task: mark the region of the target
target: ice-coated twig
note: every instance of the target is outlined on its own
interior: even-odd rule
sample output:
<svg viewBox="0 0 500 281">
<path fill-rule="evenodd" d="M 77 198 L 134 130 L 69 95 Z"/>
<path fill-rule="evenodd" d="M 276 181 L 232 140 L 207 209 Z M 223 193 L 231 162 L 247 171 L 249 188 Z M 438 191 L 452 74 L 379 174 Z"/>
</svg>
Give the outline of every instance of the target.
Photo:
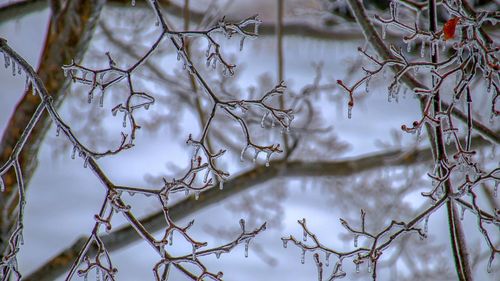
<svg viewBox="0 0 500 281">
<path fill-rule="evenodd" d="M 376 279 L 376 270 L 377 264 L 384 251 L 398 238 L 404 233 L 417 233 L 422 239 L 426 237 L 425 231 L 421 228 L 417 227 L 417 224 L 424 220 L 431 214 L 441 207 L 448 200 L 445 196 L 420 213 L 413 219 L 406 223 L 392 220 L 390 224 L 380 231 L 375 233 L 368 230 L 365 225 L 365 219 L 366 213 L 361 209 L 361 226 L 358 228 L 351 226 L 346 220 L 340 219 L 342 225 L 347 231 L 353 235 L 354 244 L 354 249 L 349 251 L 338 251 L 328 247 L 321 243 L 318 237 L 307 227 L 305 219 L 298 221 L 304 233 L 304 242 L 292 236 L 282 238 L 285 249 L 290 241 L 302 250 L 302 263 L 304 263 L 305 255 L 308 252 L 314 253 L 313 257 L 316 261 L 316 266 L 331 264 L 330 257 L 332 254 L 338 258 L 331 274 L 326 280 L 332 280 L 342 278 L 347 274 L 342 269 L 342 264 L 345 259 L 351 259 L 356 267 L 356 272 L 359 272 L 359 266 L 366 262 L 368 272 Z M 324 254 L 324 263 L 320 262 L 321 258 Z M 363 243 L 359 242 L 359 237 L 363 238 Z M 307 238 L 311 238 L 311 242 L 307 243 Z M 323 273 L 323 267 L 322 269 L 318 272 Z M 321 252 L 322 255 L 315 256 Z"/>
<path fill-rule="evenodd" d="M 241 231 L 240 235 L 230 242 L 220 246 L 213 248 L 201 250 L 200 248 L 205 247 L 207 243 L 200 243 L 194 244 L 192 253 L 186 255 L 176 256 L 166 256 L 155 265 L 154 270 L 156 280 L 166 280 L 161 278 L 160 270 L 163 268 L 168 268 L 172 264 L 177 265 L 185 263 L 191 264 L 198 268 L 201 272 L 197 280 L 207 280 L 207 278 L 213 280 L 221 281 L 223 276 L 223 272 L 214 273 L 210 272 L 202 262 L 198 258 L 198 257 L 210 255 L 214 255 L 218 258 L 224 253 L 229 253 L 237 246 L 244 243 L 245 245 L 245 256 L 248 257 L 248 246 L 251 240 L 258 234 L 266 229 L 266 225 L 265 223 L 252 231 L 246 230 L 244 219 L 240 220 Z M 166 247 L 166 245 L 172 245 L 171 241 L 173 232 L 166 233 L 164 239 L 158 242 L 162 247 Z M 189 228 L 192 224 L 192 222 L 184 228 L 180 229 L 172 224 L 168 231 L 176 229 L 185 235 L 185 229 Z M 170 243 L 165 239 L 168 235 Z"/>
</svg>

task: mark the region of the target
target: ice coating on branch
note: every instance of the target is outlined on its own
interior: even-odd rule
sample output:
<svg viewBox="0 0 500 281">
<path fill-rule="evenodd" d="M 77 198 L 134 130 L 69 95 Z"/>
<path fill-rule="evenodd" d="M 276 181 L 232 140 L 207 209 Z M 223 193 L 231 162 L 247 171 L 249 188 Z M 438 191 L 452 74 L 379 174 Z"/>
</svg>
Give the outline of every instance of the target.
<svg viewBox="0 0 500 281">
<path fill-rule="evenodd" d="M 249 239 L 245 241 L 245 247 L 244 251 L 245 255 L 245 258 L 249 257 L 248 256 L 249 247 L 250 239 Z"/>
<path fill-rule="evenodd" d="M 4 65 L 6 69 L 9 67 L 11 62 L 10 61 L 10 56 L 6 53 L 4 51 Z"/>
<path fill-rule="evenodd" d="M 282 238 L 283 248 L 287 248 L 288 242 L 288 240 Z"/>
</svg>

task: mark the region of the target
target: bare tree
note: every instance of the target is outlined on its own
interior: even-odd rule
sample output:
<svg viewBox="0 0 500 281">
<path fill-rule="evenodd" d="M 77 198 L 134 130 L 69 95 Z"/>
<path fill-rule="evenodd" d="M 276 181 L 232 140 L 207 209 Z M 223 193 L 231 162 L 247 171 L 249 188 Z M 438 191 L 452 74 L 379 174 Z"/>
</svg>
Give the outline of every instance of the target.
<svg viewBox="0 0 500 281">
<path fill-rule="evenodd" d="M 182 5 L 161 1 L 49 1 L 52 14 L 40 66 L 37 72 L 2 38 L 0 49 L 13 75 L 26 75 L 26 93 L 15 110 L 1 141 L 0 182 L 4 188 L 0 200 L 3 211 L 0 240 L 2 280 L 21 279 L 16 256 L 22 250 L 23 214 L 28 183 L 36 167 L 36 156 L 43 138 L 58 143 L 55 153 L 82 159 L 83 167 L 92 170 L 106 191 L 89 236 L 81 238 L 23 280 L 51 280 L 66 272 L 66 281 L 78 276 L 100 276 L 104 280 L 114 280 L 118 269 L 113 265 L 110 253 L 141 238 L 158 253 L 158 263 L 150 265 L 156 280 L 167 280 L 172 266 L 191 280 L 222 280 L 223 274 L 209 268 L 201 257 L 228 253 L 239 244 L 244 244 L 246 257 L 250 242 L 267 227 L 261 221 L 280 221 L 282 190 L 274 186 L 273 193 L 243 195 L 241 203 L 230 205 L 233 210 L 253 215 L 248 221 L 240 220 L 239 232 L 210 227 L 207 231 L 230 242 L 212 248 L 188 231 L 194 222 L 182 227 L 178 221 L 199 210 L 274 179 L 294 178 L 334 196 L 335 206 L 347 214 L 340 221 L 349 234 L 341 238 L 343 245 L 354 236 L 354 249 L 327 247 L 302 218 L 299 223 L 304 233 L 303 242 L 291 235 L 282 238 L 284 248 L 291 242 L 301 249 L 304 264 L 307 252 L 312 252 L 319 280 L 346 277 L 346 260 L 352 260 L 356 273 L 365 262 L 372 279 L 385 275 L 380 273 L 383 268 L 400 273 L 398 279 L 425 280 L 436 278 L 472 280 L 474 269 L 486 258 L 488 272 L 499 271 L 494 259 L 498 251 L 498 216 L 496 188 L 499 177 L 498 161 L 484 157 L 484 148 L 498 145 L 498 47 L 491 26 L 498 18 L 494 3 L 480 1 L 473 6 L 465 1 L 368 1 L 371 10 L 366 10 L 361 1 L 277 1 L 276 24 L 263 22 L 257 17 L 224 16 L 224 6 L 208 5 L 203 12 L 190 9 L 191 3 L 187 0 Z M 321 104 L 327 96 L 341 111 L 346 101 L 348 118 L 367 97 L 368 91 L 377 92 L 381 86 L 388 88 L 388 99 L 397 101 L 407 90 L 420 101 L 422 114 L 412 125 L 401 125 L 402 132 L 417 133 L 417 142 L 429 143 L 429 147 L 401 146 L 399 133 L 394 133 L 394 144 L 381 144 L 384 148 L 377 153 L 348 159 L 338 159 L 348 146 L 337 138 Z M 193 113 L 199 124 L 199 132 L 181 137 L 194 151 L 188 163 L 159 176 L 146 174 L 147 186 L 122 185 L 112 181 L 98 161 L 133 149 L 143 131 L 169 130 L 172 137 L 179 132 L 180 116 L 174 113 L 184 111 Z M 298 91 L 287 87 L 284 37 L 305 36 L 311 40 L 355 41 L 364 37 L 370 44 L 358 50 L 371 66 L 363 66 L 357 61 L 348 66 L 347 76 L 335 82 L 319 63 L 313 67 L 315 79 Z M 236 40 L 239 50 L 258 35 L 276 37 L 276 77 L 262 77 L 256 86 L 246 91 L 241 85 L 234 57 L 226 55 L 222 39 Z M 452 257 L 438 257 L 455 262 L 456 273 L 425 263 L 431 248 L 440 246 L 428 237 L 427 220 L 442 207 L 447 209 Z M 125 198 L 127 194 L 155 198 L 160 211 L 140 219 Z M 0 7 L 0 18 L 7 19 L 18 13 L 27 13 L 44 8 L 46 1 L 20 1 Z M 477 218 L 475 231 L 482 235 L 486 246 L 472 253 L 466 242 L 470 231 L 461 220 L 466 209 Z M 110 143 L 108 137 L 114 134 L 103 107 L 123 120 L 119 140 Z M 311 13 L 322 15 L 320 23 L 285 22 L 285 15 Z M 58 114 L 63 100 L 76 105 L 72 118 L 79 121 L 81 126 L 71 125 Z M 406 206 L 402 201 L 417 190 L 428 200 L 420 207 Z M 242 158 L 234 177 L 228 173 L 227 162 L 233 154 Z M 164 57 L 177 57 L 179 70 L 166 71 Z M 119 213 L 130 224 L 119 228 L 112 226 L 113 213 Z M 253 249 L 265 260 L 273 260 L 256 238 Z M 179 239 L 192 246 L 190 253 L 174 254 Z M 98 42 L 87 48 L 91 39 L 105 41 L 108 49 L 103 51 Z M 55 127 L 57 138 L 45 136 L 51 123 Z M 150 108 L 177 108 L 172 112 L 160 113 Z M 132 14 L 143 15 L 142 19 L 130 24 Z M 479 107 L 482 99 L 488 101 L 487 112 Z M 323 273 L 330 263 L 334 264 L 330 274 Z M 373 24 L 382 27 L 382 36 L 378 35 Z M 101 13 L 116 20 L 99 20 Z M 409 232 L 424 240 L 406 238 Z M 365 278 L 365 274 L 350 274 L 352 278 Z M 431 171 L 421 164 L 434 163 Z M 366 93 L 360 93 L 361 85 L 366 85 Z M 394 76 L 385 78 L 388 68 Z M 77 95 L 62 95 L 68 90 Z M 338 260 L 330 262 L 332 253 Z"/>
</svg>

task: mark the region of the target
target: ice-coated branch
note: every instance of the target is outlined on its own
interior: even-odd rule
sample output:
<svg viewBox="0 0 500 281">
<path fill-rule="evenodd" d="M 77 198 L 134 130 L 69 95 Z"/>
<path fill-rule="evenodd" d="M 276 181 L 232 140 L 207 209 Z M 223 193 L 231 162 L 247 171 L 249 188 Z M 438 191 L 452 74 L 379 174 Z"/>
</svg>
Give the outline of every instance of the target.
<svg viewBox="0 0 500 281">
<path fill-rule="evenodd" d="M 305 219 L 297 221 L 303 230 L 303 242 L 293 236 L 282 237 L 283 245 L 285 249 L 290 241 L 302 250 L 301 263 L 305 263 L 305 254 L 309 252 L 313 253 L 313 257 L 318 268 L 319 279 L 323 280 L 324 265 L 329 266 L 330 262 L 330 257 L 332 254 L 338 258 L 331 274 L 326 280 L 333 280 L 345 277 L 347 273 L 343 271 L 342 266 L 344 259 L 351 259 L 356 267 L 356 273 L 360 272 L 360 265 L 366 262 L 368 271 L 374 280 L 376 280 L 377 274 L 377 265 L 385 250 L 397 239 L 404 233 L 416 233 L 422 239 L 427 238 L 427 224 L 429 216 L 438 209 L 445 204 L 448 199 L 443 197 L 418 214 L 413 219 L 408 222 L 393 221 L 379 232 L 370 232 L 365 225 L 365 218 L 366 214 L 362 209 L 360 214 L 361 222 L 361 227 L 354 227 L 345 220 L 340 219 L 341 224 L 347 231 L 353 235 L 354 247 L 351 251 L 338 251 L 328 247 L 321 243 L 318 237 L 307 227 Z M 321 252 L 325 255 L 323 264 L 320 254 Z M 416 226 L 423 221 L 424 225 L 422 228 Z M 307 242 L 309 237 L 313 242 Z M 361 242 L 358 239 L 363 238 Z"/>
<path fill-rule="evenodd" d="M 32 129 L 42 112 L 46 109 L 57 128 L 57 134 L 62 133 L 74 145 L 72 159 L 78 154 L 84 161 L 84 167 L 90 168 L 103 184 L 107 191 L 107 195 L 99 214 L 95 216 L 96 223 L 90 237 L 84 245 L 66 279 L 71 280 L 76 272 L 79 276 L 87 276 L 90 271 L 94 271 L 105 280 L 113 280 L 117 269 L 113 267 L 107 250 L 99 234 L 99 226 L 103 225 L 108 232 L 112 229 L 112 215 L 114 211 L 124 215 L 136 232 L 160 254 L 162 261 L 154 267 L 156 276 L 159 280 L 158 267 L 163 264 L 165 269 L 161 280 L 165 279 L 171 264 L 191 279 L 196 280 L 207 278 L 218 280 L 222 277 L 221 273 L 214 274 L 209 272 L 201 261 L 197 260 L 197 249 L 206 246 L 205 242 L 197 242 L 187 232 L 192 223 L 185 227 L 176 226 L 169 216 L 167 202 L 170 193 L 183 190 L 188 194 L 191 189 L 197 194 L 206 189 L 213 187 L 213 178 L 208 179 L 209 173 L 214 173 L 222 189 L 222 182 L 230 175 L 216 167 L 215 159 L 223 155 L 224 149 L 214 154 L 204 144 L 208 130 L 217 108 L 235 108 L 230 102 L 221 101 L 209 87 L 193 65 L 188 68 L 197 74 L 198 80 L 215 101 L 211 117 L 206 124 L 200 141 L 189 138 L 188 143 L 194 146 L 196 151 L 189 170 L 179 180 L 165 181 L 165 187 L 155 190 L 141 189 L 115 185 L 109 181 L 95 160 L 103 156 L 111 155 L 132 147 L 136 129 L 141 128 L 136 124 L 133 112 L 141 107 L 147 109 L 155 100 L 151 95 L 134 91 L 132 76 L 134 70 L 147 60 L 160 44 L 165 35 L 170 38 L 186 62 L 190 62 L 185 49 L 176 40 L 182 41 L 184 36 L 193 36 L 193 33 L 176 33 L 165 29 L 148 51 L 129 68 L 119 68 L 108 52 L 109 67 L 102 69 L 91 69 L 73 62 L 63 67 L 64 72 L 75 82 L 90 86 L 88 101 L 92 102 L 96 90 L 100 91 L 100 105 L 103 105 L 105 90 L 121 81 L 126 81 L 129 92 L 127 99 L 112 109 L 112 113 L 122 112 L 124 116 L 124 127 L 129 124 L 131 128 L 129 134 L 122 133 L 122 141 L 117 149 L 101 153 L 92 151 L 81 143 L 59 115 L 42 83 L 31 67 L 8 46 L 5 40 L 0 41 L 0 49 L 4 54 L 6 67 L 12 66 L 16 73 L 24 71 L 27 75 L 26 86 L 32 88 L 34 94 L 39 95 L 42 100 L 39 109 L 26 129 L 8 161 L 1 167 L 0 176 L 14 164 L 18 176 L 20 206 L 24 206 L 24 192 L 20 167 L 16 159 Z M 164 239 L 157 241 L 131 213 L 131 207 L 122 200 L 121 195 L 123 191 L 133 194 L 155 195 L 159 198 L 164 211 L 167 226 Z M 256 37 L 257 28 L 252 32 L 243 29 L 248 25 L 258 25 L 259 21 L 255 16 L 235 24 L 220 21 L 217 29 L 211 30 L 204 35 L 216 44 L 211 35 L 217 31 L 224 33 L 228 38 L 237 33 L 244 37 Z M 19 280 L 21 276 L 18 271 L 15 256 L 19 249 L 19 242 L 22 238 L 22 209 L 18 221 L 19 226 L 11 240 L 11 253 L 2 260 L 2 279 L 8 278 L 13 271 Z M 174 231 L 180 234 L 187 242 L 192 244 L 194 250 L 192 254 L 175 259 L 166 251 L 165 246 L 168 237 L 172 238 Z M 242 220 L 242 232 L 234 241 L 220 247 L 202 251 L 200 255 L 215 253 L 228 252 L 238 244 L 245 243 L 246 250 L 251 239 L 265 229 L 265 224 L 253 231 L 247 231 Z M 266 94 L 260 101 L 247 101 L 251 105 L 261 106 L 272 113 L 275 118 L 286 127 L 290 125 L 284 118 L 291 118 L 291 113 L 277 109 L 264 103 L 275 92 Z M 187 258 L 204 271 L 200 275 L 194 274 L 184 268 L 182 264 Z M 157 3 L 153 1 L 152 6 L 157 13 L 162 26 L 166 28 L 166 24 L 159 10 Z M 202 186 L 198 186 L 198 174 L 206 171 Z M 213 54 L 225 64 L 221 56 L 217 45 Z M 196 155 L 199 149 L 203 151 L 205 159 Z M 91 247 L 97 249 L 94 255 L 89 255 Z M 238 117 L 245 126 L 243 119 Z M 251 137 L 247 134 L 247 140 Z"/>
<path fill-rule="evenodd" d="M 476 187 L 482 182 L 497 181 L 498 167 L 488 168 L 481 167 L 475 158 L 476 151 L 472 147 L 471 139 L 475 116 L 472 105 L 473 100 L 479 99 L 473 95 L 472 87 L 479 82 L 484 87 L 491 98 L 490 114 L 493 121 L 498 115 L 496 104 L 500 79 L 498 72 L 498 47 L 485 39 L 490 37 L 481 35 L 482 18 L 490 18 L 489 13 L 474 17 L 470 17 L 463 11 L 461 1 L 446 1 L 444 6 L 452 17 L 440 30 L 437 24 L 436 0 L 429 0 L 426 5 L 429 12 L 429 31 L 419 27 L 419 13 L 423 8 L 417 8 L 417 14 L 413 24 L 407 24 L 408 18 L 400 19 L 399 0 L 390 1 L 390 18 L 374 17 L 382 26 L 382 38 L 378 37 L 367 17 L 361 1 L 353 0 L 348 2 L 357 20 L 362 27 L 366 37 L 380 57 L 360 48 L 359 51 L 375 68 L 363 67 L 364 75 L 351 86 L 346 85 L 341 79 L 336 82 L 348 95 L 348 118 L 354 105 L 354 91 L 365 83 L 367 92 L 369 80 L 384 70 L 391 69 L 394 75 L 388 86 L 388 100 L 397 99 L 401 81 L 405 83 L 422 103 L 422 117 L 410 126 L 402 124 L 402 130 L 411 133 L 420 132 L 423 125 L 427 126 L 433 151 L 435 166 L 428 175 L 432 183 L 432 190 L 421 194 L 430 198 L 434 202 L 427 210 L 410 219 L 408 223 L 393 221 L 379 233 L 368 232 L 365 227 L 365 213 L 361 211 L 361 228 L 355 228 L 346 221 L 341 219 L 341 223 L 354 237 L 354 247 L 359 251 L 365 250 L 358 247 L 358 236 L 370 241 L 370 251 L 359 253 L 354 263 L 358 266 L 365 258 L 368 262 L 368 269 L 375 281 L 377 274 L 377 262 L 382 253 L 403 232 L 417 232 L 422 239 L 426 237 L 428 216 L 446 204 L 450 231 L 450 237 L 457 275 L 462 280 L 472 280 L 465 234 L 456 210 L 457 204 L 472 211 L 477 217 L 479 230 L 488 244 L 491 253 L 487 268 L 490 273 L 493 260 L 498 251 L 491 242 L 489 231 L 482 225 L 486 221 L 498 226 L 499 221 L 495 211 L 494 215 L 488 214 L 477 205 Z M 304 231 L 304 241 L 309 237 L 313 238 L 314 246 L 303 243 L 292 237 L 283 238 L 283 242 L 293 241 L 303 251 L 302 263 L 306 252 L 321 250 L 336 254 L 339 260 L 329 280 L 345 276 L 341 266 L 344 256 L 349 256 L 353 251 L 342 254 L 338 252 L 327 250 L 307 228 L 304 220 L 299 222 Z M 407 55 L 401 49 L 394 46 L 387 47 L 383 41 L 388 25 L 410 34 L 402 39 L 408 46 Z M 454 125 L 452 113 L 461 102 L 466 103 L 466 113 L 460 118 L 466 125 L 466 134 L 465 143 L 459 137 L 460 127 Z M 421 41 L 421 59 L 414 59 L 410 53 L 413 40 Z M 419 72 L 419 69 L 426 69 L 420 76 L 429 77 L 424 83 L 414 79 L 409 73 L 410 69 Z M 321 281 L 323 277 L 323 264 L 317 254 L 313 255 Z M 456 40 L 451 46 L 451 54 L 441 61 L 440 54 L 444 52 L 447 42 Z M 451 154 L 444 142 L 444 136 L 454 141 L 455 154 Z M 457 77 L 452 91 L 442 89 L 445 83 L 454 83 L 449 79 L 453 74 Z M 414 226 L 425 218 L 424 230 Z M 448 95 L 451 103 L 445 105 L 442 100 L 444 95 Z M 426 44 L 430 47 L 429 58 L 425 58 Z M 464 198 L 468 193 L 473 201 L 467 202 Z M 443 43 L 443 50 L 438 46 Z M 461 34 L 459 30 L 463 30 L 465 34 Z"/>
</svg>

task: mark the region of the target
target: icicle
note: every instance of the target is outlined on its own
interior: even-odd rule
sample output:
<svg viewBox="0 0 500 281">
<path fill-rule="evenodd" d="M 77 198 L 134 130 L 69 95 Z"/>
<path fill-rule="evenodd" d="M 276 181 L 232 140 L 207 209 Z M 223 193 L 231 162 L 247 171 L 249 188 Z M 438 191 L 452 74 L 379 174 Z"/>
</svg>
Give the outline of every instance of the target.
<svg viewBox="0 0 500 281">
<path fill-rule="evenodd" d="M 492 111 L 490 114 L 489 123 L 492 124 L 494 123 L 494 120 L 496 116 L 494 112 Z"/>
<path fill-rule="evenodd" d="M 246 38 L 247 37 L 242 37 L 240 41 L 240 53 L 243 49 L 244 43 L 244 41 Z"/>
<path fill-rule="evenodd" d="M 360 263 L 356 262 L 355 261 L 356 273 L 359 273 L 360 271 Z"/>
<path fill-rule="evenodd" d="M 200 192 L 199 191 L 195 191 L 195 200 L 198 200 L 199 198 Z"/>
<path fill-rule="evenodd" d="M 2 177 L 0 175 L 0 192 L 4 192 L 5 190 L 5 183 Z"/>
<path fill-rule="evenodd" d="M 282 240 L 283 244 L 283 248 L 287 248 L 288 240 Z"/>
<path fill-rule="evenodd" d="M 61 127 L 59 126 L 57 126 L 56 133 L 57 138 L 60 134 Z"/>
<path fill-rule="evenodd" d="M 494 186 L 493 195 L 496 199 L 498 192 L 498 187 L 500 183 L 500 181 L 498 180 L 496 180 Z"/>
<path fill-rule="evenodd" d="M 192 260 L 195 260 L 196 258 L 196 245 L 193 244 L 192 247 Z"/>
<path fill-rule="evenodd" d="M 165 257 L 165 252 L 166 252 L 163 246 L 160 246 L 160 255 L 161 257 Z"/>
<path fill-rule="evenodd" d="M 16 65 L 14 59 L 12 62 L 12 76 L 16 76 Z"/>
<path fill-rule="evenodd" d="M 303 233 L 303 241 L 306 242 L 307 241 L 307 237 L 308 235 L 306 230 L 304 228 Z"/>
<path fill-rule="evenodd" d="M 90 156 L 89 158 L 89 156 L 85 156 L 84 159 L 84 168 L 87 168 Z"/>
<path fill-rule="evenodd" d="M 424 233 L 426 233 L 427 235 L 428 230 L 428 226 L 429 216 L 426 216 L 424 222 Z"/>
<path fill-rule="evenodd" d="M 423 58 L 424 58 L 425 54 L 425 42 L 423 39 L 421 43 L 420 57 Z"/>
<path fill-rule="evenodd" d="M 367 269 L 368 273 L 371 273 L 372 269 L 372 264 L 371 259 L 368 259 L 368 268 Z"/>
<path fill-rule="evenodd" d="M 305 251 L 306 253 L 305 249 L 302 249 L 301 258 L 301 264 L 304 264 L 305 262 Z"/>
<path fill-rule="evenodd" d="M 10 58 L 5 52 L 4 55 L 4 62 L 5 68 L 8 68 L 10 65 Z"/>
<path fill-rule="evenodd" d="M 88 273 L 85 273 L 84 276 L 84 281 L 88 281 Z"/>
<path fill-rule="evenodd" d="M 133 197 L 135 194 L 135 192 L 130 191 L 128 192 L 129 196 Z"/>
<path fill-rule="evenodd" d="M 357 248 L 358 246 L 358 235 L 354 235 L 354 247 Z"/>
<path fill-rule="evenodd" d="M 88 101 L 87 99 L 88 104 L 90 104 L 93 98 L 93 91 L 90 91 L 88 95 Z"/>
<path fill-rule="evenodd" d="M 259 152 L 259 151 L 256 147 L 255 152 L 255 154 L 252 161 L 254 162 L 252 163 L 255 163 L 257 159 Z"/>
<path fill-rule="evenodd" d="M 216 258 L 219 259 L 221 255 L 222 252 L 221 251 L 217 251 L 216 253 L 215 251 Z"/>
<path fill-rule="evenodd" d="M 99 100 L 99 105 L 102 109 L 103 106 L 104 100 L 104 92 L 102 92 L 102 93 Z"/>
<path fill-rule="evenodd" d="M 243 162 L 244 160 L 244 155 L 248 147 L 248 145 L 244 147 L 241 152 L 240 157 L 240 161 Z"/>
<path fill-rule="evenodd" d="M 22 73 L 22 68 L 20 64 L 18 64 L 18 75 L 21 75 Z"/>
<path fill-rule="evenodd" d="M 25 87 L 24 91 L 26 92 L 28 91 L 30 86 L 31 86 L 31 81 L 28 75 L 26 76 Z"/>
<path fill-rule="evenodd" d="M 270 166 L 270 158 L 272 154 L 272 152 L 268 152 L 266 156 L 266 161 L 265 166 L 268 167 Z"/>
<path fill-rule="evenodd" d="M 79 147 L 75 146 L 74 145 L 73 150 L 71 157 L 73 159 L 75 159 L 76 153 L 78 149 L 78 148 Z"/>
<path fill-rule="evenodd" d="M 222 190 L 224 189 L 224 184 L 223 180 L 219 180 L 219 189 Z"/>
<path fill-rule="evenodd" d="M 245 241 L 245 258 L 249 257 L 248 256 L 249 247 L 250 239 L 249 239 Z"/>
<path fill-rule="evenodd" d="M 98 267 L 96 267 L 96 281 L 100 281 L 100 268 Z"/>
<path fill-rule="evenodd" d="M 208 168 L 205 174 L 203 182 L 206 183 L 207 183 L 209 174 L 210 174 L 210 170 Z"/>
<path fill-rule="evenodd" d="M 185 188 L 185 196 L 188 197 L 189 195 L 189 189 L 187 188 Z"/>
<path fill-rule="evenodd" d="M 383 26 L 382 24 L 382 39 L 384 39 L 385 41 L 386 36 L 386 32 L 387 26 L 385 23 Z"/>
<path fill-rule="evenodd" d="M 268 115 L 270 113 L 266 112 L 263 116 L 261 120 L 261 124 L 260 122 L 261 128 L 265 128 L 265 119 Z"/>
<path fill-rule="evenodd" d="M 329 264 L 330 252 L 326 252 L 325 257 L 325 264 L 328 268 Z"/>
<path fill-rule="evenodd" d="M 487 264 L 487 271 L 488 273 L 492 273 L 492 265 L 495 255 L 495 253 L 494 253 L 492 254 L 491 254 Z"/>
<path fill-rule="evenodd" d="M 82 72 L 82 78 L 83 80 L 87 80 L 87 76 L 89 72 L 85 70 L 80 71 Z"/>
<path fill-rule="evenodd" d="M 173 242 L 173 233 L 175 232 L 171 231 L 170 232 L 168 237 L 169 243 L 169 245 L 172 246 Z"/>
<path fill-rule="evenodd" d="M 136 1 L 134 0 L 132 0 L 131 5 L 134 6 L 136 5 Z"/>
<path fill-rule="evenodd" d="M 412 41 L 410 41 L 412 40 L 408 41 L 407 45 L 407 49 L 406 49 L 408 53 L 410 53 L 412 48 Z"/>
<path fill-rule="evenodd" d="M 416 138 L 417 142 L 419 142 L 421 137 L 421 128 L 423 127 L 420 127 L 416 129 Z"/>
<path fill-rule="evenodd" d="M 368 78 L 367 79 L 365 83 L 365 89 L 366 93 L 369 93 L 369 84 L 371 79 L 370 77 Z"/>
<path fill-rule="evenodd" d="M 348 105 L 348 119 L 351 119 L 352 115 L 352 108 L 353 106 L 352 105 Z"/>
<path fill-rule="evenodd" d="M 126 128 L 126 120 L 127 114 L 124 114 L 122 126 L 124 127 L 122 128 Z"/>
</svg>

